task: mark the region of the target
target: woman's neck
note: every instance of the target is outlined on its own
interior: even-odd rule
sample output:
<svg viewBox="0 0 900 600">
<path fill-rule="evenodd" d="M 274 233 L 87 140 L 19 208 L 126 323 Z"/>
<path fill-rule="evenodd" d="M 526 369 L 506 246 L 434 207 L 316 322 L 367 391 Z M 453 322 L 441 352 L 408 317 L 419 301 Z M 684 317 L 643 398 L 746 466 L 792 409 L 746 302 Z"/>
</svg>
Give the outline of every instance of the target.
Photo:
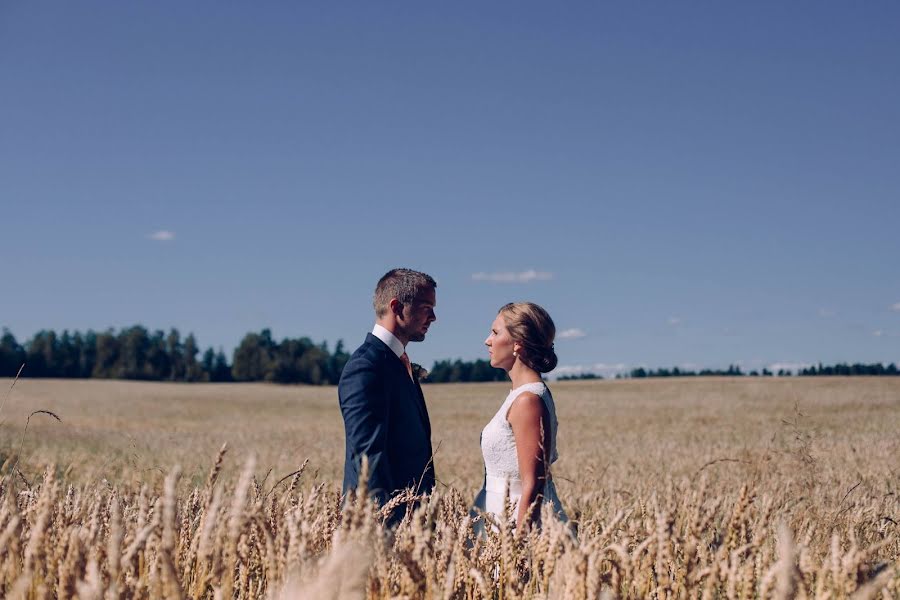
<svg viewBox="0 0 900 600">
<path fill-rule="evenodd" d="M 512 388 L 515 389 L 523 385 L 530 383 L 536 383 L 542 381 L 541 375 L 536 371 L 527 366 L 521 361 L 517 361 L 508 372 L 510 378 L 512 383 Z"/>
</svg>

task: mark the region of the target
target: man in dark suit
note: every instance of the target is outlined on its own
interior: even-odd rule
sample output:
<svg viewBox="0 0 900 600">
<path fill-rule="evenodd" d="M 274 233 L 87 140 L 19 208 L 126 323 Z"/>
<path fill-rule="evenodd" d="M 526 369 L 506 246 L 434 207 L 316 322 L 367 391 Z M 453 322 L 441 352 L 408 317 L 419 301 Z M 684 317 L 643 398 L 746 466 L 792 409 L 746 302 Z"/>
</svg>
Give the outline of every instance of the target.
<svg viewBox="0 0 900 600">
<path fill-rule="evenodd" d="M 394 269 L 385 274 L 379 281 L 374 294 L 376 324 L 361 346 L 354 352 L 343 370 L 338 387 L 339 401 L 345 427 L 346 448 L 343 490 L 345 494 L 359 485 L 361 457 L 367 455 L 369 473 L 368 488 L 371 495 L 382 505 L 402 489 L 411 488 L 417 493 L 430 493 L 436 484 L 432 458 L 431 427 L 421 388 L 413 373 L 406 349 L 407 343 L 423 341 L 430 325 L 435 320 L 436 282 L 427 274 L 407 269 Z M 406 507 L 397 507 L 388 520 L 394 524 L 402 518 Z"/>
</svg>

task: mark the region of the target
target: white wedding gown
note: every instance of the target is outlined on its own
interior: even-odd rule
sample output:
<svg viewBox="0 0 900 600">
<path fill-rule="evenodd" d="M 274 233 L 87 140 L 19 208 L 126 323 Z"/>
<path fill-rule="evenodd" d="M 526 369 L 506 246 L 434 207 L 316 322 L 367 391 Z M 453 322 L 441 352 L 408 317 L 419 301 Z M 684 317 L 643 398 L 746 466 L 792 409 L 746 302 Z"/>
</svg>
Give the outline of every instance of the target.
<svg viewBox="0 0 900 600">
<path fill-rule="evenodd" d="M 550 419 L 550 436 L 549 463 L 546 468 L 547 478 L 543 494 L 543 503 L 551 505 L 552 512 L 562 521 L 567 521 L 567 517 L 563 509 L 550 474 L 550 467 L 558 458 L 556 443 L 558 423 L 553 399 L 547 386 L 542 381 L 523 385 L 510 391 L 500 408 L 483 430 L 481 436 L 481 445 L 485 468 L 484 484 L 475 501 L 475 508 L 492 515 L 499 520 L 506 518 L 504 514 L 504 501 L 508 493 L 513 510 L 512 517 L 515 518 L 522 491 L 515 440 L 511 426 L 507 419 L 508 412 L 512 404 L 519 395 L 527 391 L 539 396 L 546 406 Z M 480 532 L 484 531 L 480 521 L 475 528 Z"/>
</svg>

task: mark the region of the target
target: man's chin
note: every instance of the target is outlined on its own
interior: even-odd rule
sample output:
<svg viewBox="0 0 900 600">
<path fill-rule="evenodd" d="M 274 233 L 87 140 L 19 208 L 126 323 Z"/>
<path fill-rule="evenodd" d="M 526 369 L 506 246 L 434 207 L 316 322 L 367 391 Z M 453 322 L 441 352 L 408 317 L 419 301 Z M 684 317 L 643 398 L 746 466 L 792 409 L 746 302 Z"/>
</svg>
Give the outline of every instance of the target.
<svg viewBox="0 0 900 600">
<path fill-rule="evenodd" d="M 410 335 L 409 341 L 412 342 L 419 342 L 424 341 L 425 337 L 425 333 L 418 333 L 420 334 L 415 334 L 411 336 Z"/>
</svg>

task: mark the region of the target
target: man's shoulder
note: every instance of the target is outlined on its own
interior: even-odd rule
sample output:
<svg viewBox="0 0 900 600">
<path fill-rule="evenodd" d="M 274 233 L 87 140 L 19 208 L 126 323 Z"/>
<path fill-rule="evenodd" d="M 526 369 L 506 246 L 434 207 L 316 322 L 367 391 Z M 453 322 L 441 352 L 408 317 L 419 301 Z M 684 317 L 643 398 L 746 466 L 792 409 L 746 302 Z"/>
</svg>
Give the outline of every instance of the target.
<svg viewBox="0 0 900 600">
<path fill-rule="evenodd" d="M 350 360 L 354 360 L 374 363 L 383 361 L 389 348 L 382 342 L 370 334 L 366 339 L 352 354 Z"/>
<path fill-rule="evenodd" d="M 377 370 L 385 363 L 386 352 L 390 350 L 379 340 L 370 335 L 351 355 L 346 364 L 342 375 L 351 375 L 360 371 Z"/>
</svg>

